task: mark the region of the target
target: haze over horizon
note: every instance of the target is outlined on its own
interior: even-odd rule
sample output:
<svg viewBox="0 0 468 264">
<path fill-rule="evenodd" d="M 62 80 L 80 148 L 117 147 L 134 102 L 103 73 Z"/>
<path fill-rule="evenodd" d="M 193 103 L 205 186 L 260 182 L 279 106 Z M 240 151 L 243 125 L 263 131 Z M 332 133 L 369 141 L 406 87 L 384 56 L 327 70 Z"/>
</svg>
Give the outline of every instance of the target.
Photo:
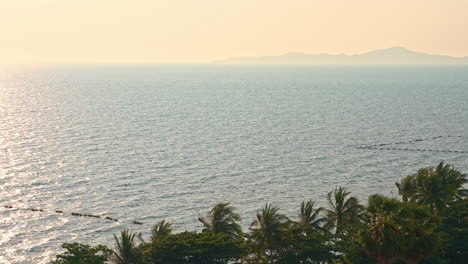
<svg viewBox="0 0 468 264">
<path fill-rule="evenodd" d="M 464 64 L 468 64 L 468 56 L 462 57 L 458 57 L 444 56 L 432 54 L 428 54 L 410 50 L 402 47 L 393 47 L 389 48 L 374 50 L 358 54 L 343 54 L 335 55 L 320 53 L 322 54 L 311 54 L 292 52 L 279 55 L 247 57 L 234 57 L 228 58 L 213 62 L 215 63 L 228 64 Z"/>
<path fill-rule="evenodd" d="M 385 2 L 368 0 L 315 2 L 302 0 L 290 1 L 218 1 L 212 0 L 196 1 L 160 1 L 138 0 L 97 1 L 85 0 L 77 2 L 59 0 L 13 1 L 0 0 L 0 41 L 2 45 L 0 52 L 1 64 L 95 63 L 204 63 L 232 57 L 247 56 L 251 57 L 276 55 L 291 52 L 299 52 L 309 54 L 359 54 L 379 49 L 399 46 L 422 53 L 459 57 L 468 56 L 468 20 L 465 16 L 468 11 L 468 1 L 416 0 L 411 2 L 400 0 Z"/>
</svg>

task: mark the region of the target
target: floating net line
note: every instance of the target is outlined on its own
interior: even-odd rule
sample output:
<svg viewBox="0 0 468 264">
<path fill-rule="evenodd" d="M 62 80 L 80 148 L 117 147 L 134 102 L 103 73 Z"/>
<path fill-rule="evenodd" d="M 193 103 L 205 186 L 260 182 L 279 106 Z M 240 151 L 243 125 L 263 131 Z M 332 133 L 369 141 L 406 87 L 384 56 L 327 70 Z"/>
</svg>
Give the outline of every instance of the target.
<svg viewBox="0 0 468 264">
<path fill-rule="evenodd" d="M 430 138 L 421 138 L 408 141 L 397 142 L 376 144 L 364 146 L 358 146 L 355 148 L 359 149 L 363 149 L 386 150 L 405 151 L 428 152 L 435 152 L 458 153 L 467 153 L 467 151 L 453 150 L 444 150 L 430 149 L 410 148 L 392 147 L 388 147 L 384 148 L 384 146 L 388 146 L 405 144 L 409 144 L 426 141 L 430 141 L 442 138 L 460 138 L 463 136 L 453 136 L 447 135 L 449 136 L 437 136 Z"/>
<path fill-rule="evenodd" d="M 371 147 L 386 146 L 390 145 L 409 144 L 413 143 L 426 141 L 430 141 L 442 138 L 461 138 L 461 136 L 453 136 L 447 135 L 449 136 L 437 136 L 430 138 L 421 138 L 408 141 L 399 142 L 389 143 L 384 143 L 380 144 L 368 145 Z"/>
<path fill-rule="evenodd" d="M 9 205 L 5 205 L 4 208 L 9 209 L 13 209 L 26 211 L 39 212 L 44 212 L 44 213 L 48 212 L 52 212 L 58 215 L 65 216 L 67 215 L 77 217 L 86 217 L 105 220 L 116 222 L 119 222 L 119 220 L 115 218 L 106 215 L 104 216 L 99 215 L 95 214 L 88 214 L 76 212 L 65 212 L 61 210 L 57 210 L 49 211 L 37 208 L 25 208 L 17 207 Z M 138 225 L 142 225 L 145 223 L 138 221 L 133 220 L 135 221 L 132 221 L 132 224 Z"/>
<path fill-rule="evenodd" d="M 426 152 L 439 152 L 456 153 L 468 153 L 464 151 L 450 150 L 441 150 L 425 149 L 421 149 L 403 148 L 382 148 L 367 146 L 365 147 L 355 147 L 358 149 L 365 149 L 384 150 L 390 150 L 403 151 L 407 151 Z"/>
</svg>

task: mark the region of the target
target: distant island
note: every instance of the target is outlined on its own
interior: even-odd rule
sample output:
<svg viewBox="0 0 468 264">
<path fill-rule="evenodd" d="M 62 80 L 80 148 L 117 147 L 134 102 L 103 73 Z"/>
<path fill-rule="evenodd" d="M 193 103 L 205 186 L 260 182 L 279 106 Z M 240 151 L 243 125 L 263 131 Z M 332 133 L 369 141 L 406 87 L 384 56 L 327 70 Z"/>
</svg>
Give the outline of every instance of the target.
<svg viewBox="0 0 468 264">
<path fill-rule="evenodd" d="M 426 54 L 424 53 L 412 51 L 402 47 L 391 47 L 393 48 L 382 49 L 355 55 L 348 55 L 344 54 L 338 55 L 322 54 L 289 53 L 276 56 L 248 57 L 235 57 L 217 61 L 213 63 L 228 64 L 468 64 L 468 57 L 466 56 L 462 58 L 447 56 Z"/>
</svg>

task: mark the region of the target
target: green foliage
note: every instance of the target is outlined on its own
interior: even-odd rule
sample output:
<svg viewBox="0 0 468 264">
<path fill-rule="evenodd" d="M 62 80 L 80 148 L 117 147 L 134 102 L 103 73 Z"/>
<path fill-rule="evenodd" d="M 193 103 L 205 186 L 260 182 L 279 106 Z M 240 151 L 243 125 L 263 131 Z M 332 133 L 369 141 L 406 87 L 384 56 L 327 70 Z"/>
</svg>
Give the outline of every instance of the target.
<svg viewBox="0 0 468 264">
<path fill-rule="evenodd" d="M 152 239 L 156 239 L 158 237 L 168 235 L 172 233 L 172 224 L 163 220 L 162 220 L 152 227 Z"/>
<path fill-rule="evenodd" d="M 158 237 L 149 244 L 145 246 L 145 254 L 149 263 L 166 264 L 183 264 L 187 263 L 194 264 L 221 264 L 236 260 L 246 255 L 246 251 L 241 240 L 235 239 L 228 235 L 223 233 L 216 233 L 207 231 L 202 233 L 190 232 L 186 232 Z"/>
<path fill-rule="evenodd" d="M 340 188 L 335 188 L 335 190 L 328 193 L 327 198 L 330 208 L 331 209 L 324 209 L 328 219 L 324 227 L 328 230 L 332 230 L 335 229 L 335 233 L 339 233 L 342 232 L 346 225 L 358 224 L 362 220 L 362 216 L 364 208 L 356 197 L 349 196 L 352 192 L 348 192 L 344 187 L 338 187 Z"/>
<path fill-rule="evenodd" d="M 249 238 L 254 246 L 254 252 L 258 255 L 266 256 L 267 258 L 274 259 L 275 255 L 279 255 L 286 243 L 285 240 L 290 222 L 286 216 L 278 213 L 279 209 L 278 207 L 274 207 L 270 204 L 266 204 L 263 210 L 257 214 L 257 219 L 253 221 L 250 228 L 251 232 Z"/>
<path fill-rule="evenodd" d="M 364 222 L 359 224 L 347 225 L 345 232 L 339 233 L 334 236 L 333 245 L 335 250 L 343 260 L 343 263 L 348 264 L 356 263 L 363 264 L 374 264 L 378 262 L 368 256 L 361 245 L 360 242 L 359 232 L 365 228 Z"/>
<path fill-rule="evenodd" d="M 409 203 L 404 203 L 398 217 L 401 222 L 399 223 L 400 227 L 404 232 L 403 243 L 404 248 L 402 252 L 401 259 L 405 260 L 408 263 L 418 263 L 422 260 L 427 258 L 434 254 L 440 246 L 441 241 L 440 234 L 436 230 L 440 225 L 440 218 L 433 215 L 429 208 Z"/>
<path fill-rule="evenodd" d="M 228 203 L 220 203 L 215 206 L 212 209 L 207 215 L 206 217 L 199 217 L 198 220 L 202 223 L 204 227 L 203 231 L 211 231 L 215 233 L 222 233 L 230 235 L 234 238 L 241 237 L 243 234 L 241 227 L 238 222 L 240 222 L 241 218 L 238 214 L 234 213 L 234 208 Z"/>
<path fill-rule="evenodd" d="M 375 259 L 380 263 L 387 264 L 385 263 L 391 264 L 399 257 L 403 249 L 403 246 L 401 242 L 404 235 L 402 230 L 400 229 L 398 216 L 401 208 L 402 203 L 395 199 L 387 198 L 380 195 L 373 195 L 369 198 L 369 202 L 366 214 L 366 224 L 360 232 L 360 242 L 365 252 L 371 257 Z"/>
<path fill-rule="evenodd" d="M 205 216 L 198 219 L 204 226 L 202 233 L 192 232 L 172 233 L 172 224 L 162 220 L 151 228 L 151 242 L 137 242 L 137 234 L 124 230 L 119 237 L 115 236 L 116 249 L 113 251 L 101 245 L 94 247 L 76 243 L 62 245 L 67 251 L 57 256 L 52 264 L 102 264 L 108 260 L 116 264 L 223 264 L 232 263 L 255 264 L 332 264 L 346 264 L 350 263 L 369 264 L 381 263 L 386 264 L 464 264 L 468 258 L 468 207 L 467 192 L 463 187 L 467 182 L 466 176 L 449 165 L 445 165 L 441 162 L 436 168 L 424 168 L 396 183 L 403 201 L 375 194 L 369 197 L 368 206 L 364 206 L 344 188 L 339 187 L 327 194 L 329 208 L 316 208 L 313 200 L 302 201 L 297 221 L 292 221 L 279 212 L 279 208 L 267 203 L 250 226 L 250 233 L 243 234 L 239 223 L 241 219 L 229 203 L 220 203 L 213 207 Z"/>
<path fill-rule="evenodd" d="M 327 220 L 326 218 L 320 215 L 324 209 L 321 207 L 314 210 L 315 201 L 310 200 L 308 201 L 303 201 L 300 208 L 299 219 L 295 224 L 297 228 L 301 229 L 303 233 L 307 234 L 316 231 L 323 231 L 323 226 Z"/>
<path fill-rule="evenodd" d="M 105 246 L 101 245 L 94 247 L 85 244 L 75 243 L 65 243 L 61 246 L 66 250 L 64 253 L 57 255 L 55 260 L 51 261 L 52 264 L 103 264 L 107 262 L 107 257 L 112 251 Z"/>
<path fill-rule="evenodd" d="M 120 238 L 114 235 L 115 242 L 116 246 L 116 252 L 115 250 L 110 259 L 111 259 L 112 263 L 119 264 L 143 264 L 144 262 L 143 256 L 142 245 L 137 243 L 135 240 L 137 234 L 131 232 L 127 230 L 122 230 Z"/>
<path fill-rule="evenodd" d="M 435 231 L 438 226 L 439 222 L 437 217 L 433 216 L 428 208 L 414 204 L 401 202 L 394 198 L 389 198 L 379 195 L 373 195 L 369 198 L 369 202 L 366 213 L 366 226 L 360 230 L 360 243 L 367 254 L 381 263 L 394 263 L 397 259 L 401 259 L 408 263 L 419 263 L 421 260 L 430 256 L 437 250 L 440 240 L 438 235 Z"/>
<path fill-rule="evenodd" d="M 416 174 L 408 176 L 397 182 L 396 185 L 404 202 L 413 202 L 427 206 L 440 215 L 445 215 L 447 210 L 448 204 L 452 201 L 467 197 L 468 191 L 462 187 L 468 182 L 466 175 L 457 170 L 451 165 L 446 165 L 442 162 L 435 168 L 421 168 Z"/>
<path fill-rule="evenodd" d="M 289 233 L 285 238 L 284 244 L 285 246 L 281 252 L 281 254 L 278 254 L 274 263 L 285 263 L 283 264 L 295 263 L 312 264 L 330 262 L 338 257 L 333 252 L 333 247 L 327 237 L 318 232 L 310 232 L 306 234 L 300 232 L 296 232 L 292 228 Z"/>
<path fill-rule="evenodd" d="M 465 198 L 461 200 L 455 201 L 449 204 L 449 209 L 447 217 L 443 221 L 442 225 L 441 230 L 445 236 L 446 241 L 445 241 L 443 249 L 443 255 L 442 255 L 445 259 L 449 260 L 451 264 L 459 264 L 466 263 L 468 259 L 468 199 Z"/>
</svg>

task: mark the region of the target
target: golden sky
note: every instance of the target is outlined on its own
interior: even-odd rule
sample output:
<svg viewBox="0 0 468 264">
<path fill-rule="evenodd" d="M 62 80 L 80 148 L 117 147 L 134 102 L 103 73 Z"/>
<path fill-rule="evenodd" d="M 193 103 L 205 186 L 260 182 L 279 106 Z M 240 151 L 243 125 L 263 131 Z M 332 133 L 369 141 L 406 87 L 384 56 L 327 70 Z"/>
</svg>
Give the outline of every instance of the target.
<svg viewBox="0 0 468 264">
<path fill-rule="evenodd" d="M 0 64 L 19 63 L 118 63 L 186 63 L 208 62 L 226 57 L 276 55 L 291 52 L 345 54 L 354 54 L 394 46 L 402 46 L 413 50 L 435 54 L 458 56 L 468 56 L 468 0 L 163 0 L 0 0 Z"/>
</svg>

